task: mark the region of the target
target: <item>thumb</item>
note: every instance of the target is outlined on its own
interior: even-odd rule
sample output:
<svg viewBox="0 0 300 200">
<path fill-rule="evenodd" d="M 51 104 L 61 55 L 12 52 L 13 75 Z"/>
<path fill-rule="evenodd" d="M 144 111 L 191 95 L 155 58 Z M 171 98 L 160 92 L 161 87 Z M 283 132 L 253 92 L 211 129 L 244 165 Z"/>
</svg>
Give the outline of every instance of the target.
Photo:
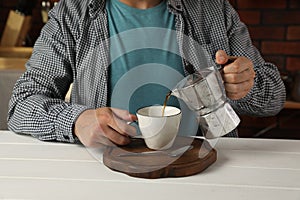
<svg viewBox="0 0 300 200">
<path fill-rule="evenodd" d="M 216 63 L 221 65 L 226 64 L 229 58 L 229 57 L 225 51 L 223 50 L 218 50 L 216 53 Z"/>
</svg>

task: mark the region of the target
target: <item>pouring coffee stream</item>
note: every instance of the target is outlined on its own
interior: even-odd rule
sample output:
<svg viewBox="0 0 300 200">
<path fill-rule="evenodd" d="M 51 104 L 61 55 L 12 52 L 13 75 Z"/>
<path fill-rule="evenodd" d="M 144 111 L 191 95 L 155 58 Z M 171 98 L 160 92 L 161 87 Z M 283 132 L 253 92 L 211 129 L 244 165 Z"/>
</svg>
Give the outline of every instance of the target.
<svg viewBox="0 0 300 200">
<path fill-rule="evenodd" d="M 164 116 L 166 105 L 167 107 L 167 103 L 169 99 L 172 94 L 172 90 L 168 92 L 165 98 L 162 111 L 162 116 Z M 185 67 L 186 71 L 190 74 L 196 73 L 195 72 L 194 68 L 191 64 L 187 64 Z"/>
<path fill-rule="evenodd" d="M 167 107 L 167 103 L 172 93 L 172 91 L 169 91 L 166 96 L 164 102 L 162 112 L 162 118 L 164 116 L 166 105 Z"/>
</svg>

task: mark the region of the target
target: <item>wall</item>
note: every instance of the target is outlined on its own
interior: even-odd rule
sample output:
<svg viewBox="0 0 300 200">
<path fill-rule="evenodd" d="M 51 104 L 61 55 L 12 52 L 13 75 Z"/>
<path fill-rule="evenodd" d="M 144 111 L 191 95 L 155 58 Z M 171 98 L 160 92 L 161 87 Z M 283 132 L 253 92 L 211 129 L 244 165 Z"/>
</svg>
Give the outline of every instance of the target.
<svg viewBox="0 0 300 200">
<path fill-rule="evenodd" d="M 254 42 L 255 46 L 259 48 L 266 59 L 275 63 L 282 70 L 287 70 L 291 71 L 300 70 L 300 16 L 300 0 L 265 0 L 261 1 L 257 0 L 231 0 L 231 2 L 238 11 L 242 20 L 248 25 L 251 36 Z"/>
<path fill-rule="evenodd" d="M 292 81 L 296 71 L 300 70 L 300 4 L 300 0 L 265 0 L 261 1 L 255 0 L 229 0 L 236 9 L 240 15 L 242 21 L 246 23 L 249 29 L 250 34 L 253 40 L 254 45 L 260 50 L 265 59 L 277 65 L 285 81 L 288 94 L 288 99 L 291 99 L 290 90 L 291 92 L 293 86 Z"/>
<path fill-rule="evenodd" d="M 261 52 L 264 58 L 268 61 L 275 63 L 278 67 L 282 75 L 287 75 L 290 77 L 285 81 L 288 94 L 287 98 L 291 99 L 290 95 L 293 85 L 293 77 L 296 71 L 300 69 L 300 0 L 265 0 L 261 1 L 257 0 L 229 0 L 236 9 L 240 15 L 241 20 L 247 24 L 251 36 L 254 44 Z M 239 127 L 240 137 L 255 137 L 284 138 L 289 138 L 300 139 L 300 110 L 294 109 L 283 109 L 277 116 L 271 117 L 258 118 L 245 116 L 241 116 L 242 121 Z"/>
</svg>

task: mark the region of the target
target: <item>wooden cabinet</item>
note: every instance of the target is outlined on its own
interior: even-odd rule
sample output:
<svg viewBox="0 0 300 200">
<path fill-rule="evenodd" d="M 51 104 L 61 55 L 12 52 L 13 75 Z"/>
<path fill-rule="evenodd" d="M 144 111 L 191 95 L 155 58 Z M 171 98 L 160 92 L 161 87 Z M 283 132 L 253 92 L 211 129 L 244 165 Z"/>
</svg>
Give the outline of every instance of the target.
<svg viewBox="0 0 300 200">
<path fill-rule="evenodd" d="M 12 47 L 17 46 L 22 46 L 26 39 L 26 35 L 27 35 L 30 29 L 31 25 L 32 16 L 25 16 L 15 11 L 11 10 L 8 17 L 5 27 L 4 31 L 1 38 L 1 46 L 8 46 Z"/>
<path fill-rule="evenodd" d="M 32 51 L 32 48 L 30 47 L 0 47 L 0 70 L 25 70 L 25 64 L 31 55 Z"/>
</svg>

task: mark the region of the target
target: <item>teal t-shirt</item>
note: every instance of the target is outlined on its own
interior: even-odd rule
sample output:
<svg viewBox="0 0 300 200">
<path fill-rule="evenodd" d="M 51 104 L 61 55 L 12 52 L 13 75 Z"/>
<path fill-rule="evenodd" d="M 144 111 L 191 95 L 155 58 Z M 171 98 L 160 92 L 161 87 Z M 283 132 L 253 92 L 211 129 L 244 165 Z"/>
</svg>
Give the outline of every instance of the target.
<svg viewBox="0 0 300 200">
<path fill-rule="evenodd" d="M 110 52 L 111 62 L 109 68 L 109 101 L 110 106 L 128 110 L 133 114 L 139 108 L 151 105 L 163 104 L 166 94 L 182 79 L 184 75 L 181 58 L 178 52 L 178 46 L 175 31 L 175 16 L 168 11 L 166 1 L 164 0 L 157 6 L 147 9 L 139 9 L 131 7 L 117 0 L 107 0 L 106 7 L 108 18 L 110 41 Z M 179 106 L 177 99 L 173 96 L 167 104 L 171 105 Z"/>
</svg>

